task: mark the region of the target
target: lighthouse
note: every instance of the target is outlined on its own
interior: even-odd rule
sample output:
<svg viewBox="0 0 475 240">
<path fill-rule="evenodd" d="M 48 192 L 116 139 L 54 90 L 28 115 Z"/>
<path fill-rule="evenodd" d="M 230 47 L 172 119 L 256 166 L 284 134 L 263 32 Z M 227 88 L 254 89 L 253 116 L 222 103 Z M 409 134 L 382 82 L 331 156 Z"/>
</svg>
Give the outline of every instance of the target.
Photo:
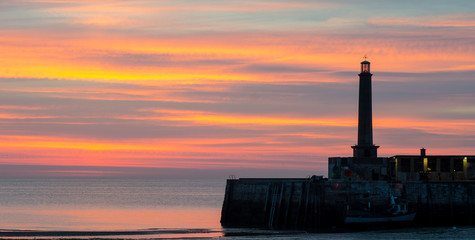
<svg viewBox="0 0 475 240">
<path fill-rule="evenodd" d="M 377 148 L 380 146 L 375 146 L 373 143 L 372 111 L 372 75 L 370 71 L 370 62 L 365 60 L 366 61 L 361 62 L 361 71 L 359 74 L 359 90 L 358 113 L 358 130 L 357 145 L 352 146 L 353 150 L 353 157 L 357 159 L 364 159 L 368 160 L 377 158 Z"/>
<path fill-rule="evenodd" d="M 382 158 L 377 156 L 377 149 L 380 147 L 373 144 L 372 106 L 372 74 L 370 70 L 370 62 L 365 59 L 361 64 L 361 70 L 359 75 L 358 120 L 358 126 L 357 145 L 351 146 L 353 149 L 353 157 L 330 157 L 328 166 L 329 178 L 332 179 L 340 179 L 344 178 L 348 179 L 369 180 L 374 180 L 389 179 L 390 175 L 388 167 L 388 158 Z"/>
</svg>

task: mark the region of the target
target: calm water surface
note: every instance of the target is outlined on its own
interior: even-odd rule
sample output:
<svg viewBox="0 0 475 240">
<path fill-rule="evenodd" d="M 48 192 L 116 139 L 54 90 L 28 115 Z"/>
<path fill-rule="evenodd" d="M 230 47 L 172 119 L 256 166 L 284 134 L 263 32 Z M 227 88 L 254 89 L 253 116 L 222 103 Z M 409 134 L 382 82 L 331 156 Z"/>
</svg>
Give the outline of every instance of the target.
<svg viewBox="0 0 475 240">
<path fill-rule="evenodd" d="M 18 230 L 86 230 L 93 231 L 132 230 L 154 228 L 220 228 L 219 220 L 225 187 L 225 180 L 145 179 L 2 179 L 0 186 L 0 228 Z"/>
</svg>

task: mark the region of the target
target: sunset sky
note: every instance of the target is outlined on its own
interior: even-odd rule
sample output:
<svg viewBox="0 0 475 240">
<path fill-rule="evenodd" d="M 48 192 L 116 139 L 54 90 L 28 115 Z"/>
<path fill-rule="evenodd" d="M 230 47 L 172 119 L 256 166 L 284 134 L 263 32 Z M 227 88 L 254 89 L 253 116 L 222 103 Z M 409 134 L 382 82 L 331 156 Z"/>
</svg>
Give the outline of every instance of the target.
<svg viewBox="0 0 475 240">
<path fill-rule="evenodd" d="M 288 176 L 327 175 L 327 157 L 332 156 L 353 156 L 350 146 L 356 143 L 358 76 L 361 60 L 367 54 L 373 76 L 373 101 L 374 143 L 380 146 L 379 155 L 418 154 L 421 147 L 425 147 L 428 154 L 475 155 L 475 0 L 366 1 L 336 0 L 238 0 L 101 0 L 12 0 L 0 2 L 0 176 L 136 176 L 153 175 L 159 177 L 182 176 Z"/>
</svg>

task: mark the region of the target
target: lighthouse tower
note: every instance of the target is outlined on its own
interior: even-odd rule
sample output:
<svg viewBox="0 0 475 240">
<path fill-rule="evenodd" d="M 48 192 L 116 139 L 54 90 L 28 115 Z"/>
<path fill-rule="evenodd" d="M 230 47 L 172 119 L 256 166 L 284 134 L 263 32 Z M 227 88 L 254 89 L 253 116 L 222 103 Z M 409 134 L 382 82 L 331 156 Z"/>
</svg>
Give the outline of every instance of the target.
<svg viewBox="0 0 475 240">
<path fill-rule="evenodd" d="M 370 62 L 365 60 L 366 61 L 361 62 L 361 71 L 359 75 L 359 91 L 358 114 L 358 132 L 357 145 L 352 146 L 353 150 L 353 157 L 359 159 L 364 159 L 368 160 L 377 158 L 377 148 L 380 146 L 375 146 L 373 143 L 372 111 L 372 75 L 370 71 Z"/>
<path fill-rule="evenodd" d="M 361 71 L 359 74 L 359 90 L 358 113 L 358 131 L 357 144 L 351 148 L 353 148 L 353 157 L 330 157 L 328 164 L 329 179 L 343 179 L 376 180 L 389 179 L 388 158 L 381 158 L 377 156 L 377 149 L 380 147 L 373 144 L 372 108 L 372 75 L 370 71 L 370 62 L 365 60 L 366 61 L 361 62 Z"/>
</svg>

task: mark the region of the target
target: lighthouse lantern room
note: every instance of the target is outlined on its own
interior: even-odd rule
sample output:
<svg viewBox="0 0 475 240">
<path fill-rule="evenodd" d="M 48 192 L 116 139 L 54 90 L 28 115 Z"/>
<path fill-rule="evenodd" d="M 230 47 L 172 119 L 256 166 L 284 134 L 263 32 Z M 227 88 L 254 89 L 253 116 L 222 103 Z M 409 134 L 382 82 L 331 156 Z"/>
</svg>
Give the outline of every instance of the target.
<svg viewBox="0 0 475 240">
<path fill-rule="evenodd" d="M 370 73 L 370 62 L 365 60 L 366 61 L 361 62 L 361 73 Z"/>
</svg>

